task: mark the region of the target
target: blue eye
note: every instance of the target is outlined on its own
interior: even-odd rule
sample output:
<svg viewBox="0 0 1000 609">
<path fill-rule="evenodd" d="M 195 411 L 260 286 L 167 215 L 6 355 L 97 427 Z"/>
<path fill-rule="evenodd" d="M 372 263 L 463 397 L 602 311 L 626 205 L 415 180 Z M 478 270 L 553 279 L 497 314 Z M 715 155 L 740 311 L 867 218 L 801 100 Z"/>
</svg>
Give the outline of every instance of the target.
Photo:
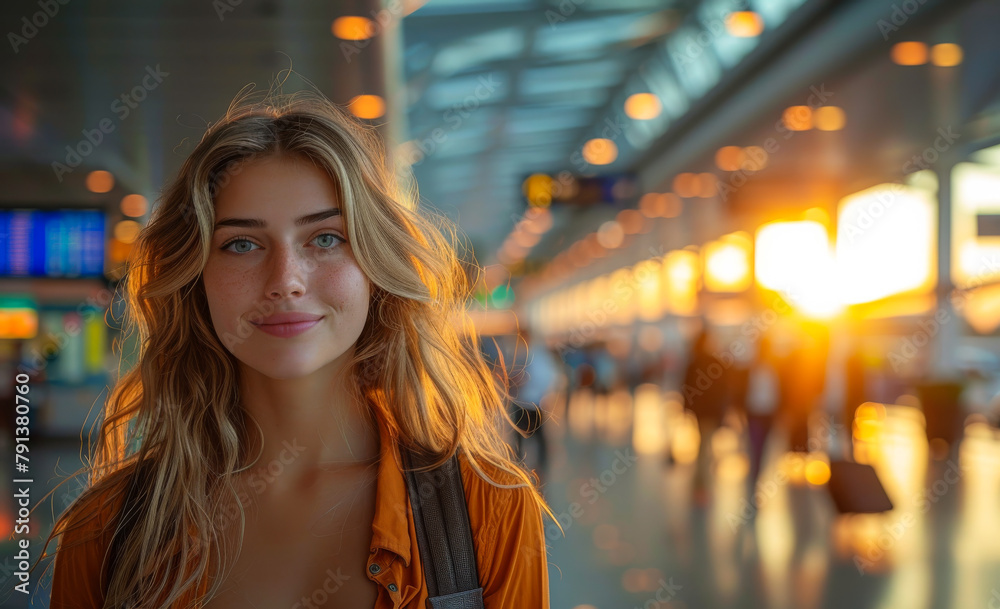
<svg viewBox="0 0 1000 609">
<path fill-rule="evenodd" d="M 246 238 L 238 237 L 231 240 L 222 246 L 221 249 L 231 251 L 235 253 L 246 253 L 253 250 L 243 248 L 242 244 L 244 244 L 255 247 L 259 247 L 254 244 Z M 236 249 L 230 249 L 230 246 L 236 244 L 240 244 L 242 245 Z"/>
<path fill-rule="evenodd" d="M 331 233 L 325 233 L 316 237 L 314 240 L 321 248 L 327 249 L 331 248 L 339 242 L 343 242 L 345 240 L 336 235 Z"/>
<path fill-rule="evenodd" d="M 239 236 L 234 238 L 222 245 L 220 249 L 239 254 L 247 253 L 261 248 L 248 238 L 243 236 Z M 312 240 L 322 249 L 331 249 L 339 243 L 347 241 L 335 234 L 329 233 L 324 233 Z"/>
</svg>

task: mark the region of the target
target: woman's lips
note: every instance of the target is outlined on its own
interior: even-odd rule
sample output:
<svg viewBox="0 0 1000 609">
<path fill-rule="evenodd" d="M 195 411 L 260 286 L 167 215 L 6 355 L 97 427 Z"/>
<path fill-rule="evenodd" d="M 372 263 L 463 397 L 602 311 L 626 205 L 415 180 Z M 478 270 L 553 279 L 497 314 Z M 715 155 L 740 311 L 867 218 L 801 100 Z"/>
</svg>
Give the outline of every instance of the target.
<svg viewBox="0 0 1000 609">
<path fill-rule="evenodd" d="M 296 336 L 305 332 L 320 323 L 323 318 L 313 320 L 287 323 L 269 324 L 254 324 L 257 328 L 266 333 L 277 337 L 288 338 Z"/>
</svg>

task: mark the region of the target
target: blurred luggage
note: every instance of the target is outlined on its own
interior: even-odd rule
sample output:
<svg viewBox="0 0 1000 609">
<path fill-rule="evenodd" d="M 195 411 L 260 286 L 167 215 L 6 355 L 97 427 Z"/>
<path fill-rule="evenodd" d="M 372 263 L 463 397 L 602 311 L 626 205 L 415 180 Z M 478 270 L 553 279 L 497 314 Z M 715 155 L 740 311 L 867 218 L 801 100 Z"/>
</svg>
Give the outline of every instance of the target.
<svg viewBox="0 0 1000 609">
<path fill-rule="evenodd" d="M 830 479 L 827 486 L 839 513 L 879 513 L 893 509 L 892 503 L 872 466 L 846 461 L 832 461 L 830 465 L 831 473 Z"/>
</svg>

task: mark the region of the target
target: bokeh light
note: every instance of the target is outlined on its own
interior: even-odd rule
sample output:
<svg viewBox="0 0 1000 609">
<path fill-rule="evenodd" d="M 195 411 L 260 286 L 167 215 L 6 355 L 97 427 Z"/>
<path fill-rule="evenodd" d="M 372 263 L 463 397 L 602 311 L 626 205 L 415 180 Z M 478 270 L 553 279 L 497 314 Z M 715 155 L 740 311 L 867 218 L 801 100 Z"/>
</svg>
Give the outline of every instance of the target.
<svg viewBox="0 0 1000 609">
<path fill-rule="evenodd" d="M 813 115 L 813 120 L 815 125 L 818 130 L 827 131 L 835 131 L 843 129 L 846 123 L 846 114 L 842 108 L 835 106 L 824 106 L 816 109 Z"/>
<path fill-rule="evenodd" d="M 635 93 L 628 97 L 625 103 L 624 108 L 626 115 L 632 119 L 641 120 L 649 120 L 658 117 L 662 110 L 662 105 L 658 97 L 651 93 Z"/>
<path fill-rule="evenodd" d="M 926 64 L 928 60 L 928 49 L 926 44 L 922 42 L 910 41 L 896 43 L 891 50 L 891 58 L 896 64 L 904 66 L 913 66 Z"/>
<path fill-rule="evenodd" d="M 738 11 L 729 14 L 726 18 L 725 23 L 726 28 L 729 34 L 735 37 L 749 38 L 758 36 L 763 32 L 764 24 L 762 17 L 757 13 L 753 11 Z"/>
<path fill-rule="evenodd" d="M 385 102 L 380 96 L 366 94 L 356 96 L 349 102 L 348 107 L 351 113 L 360 118 L 365 119 L 375 119 L 384 115 L 386 110 Z"/>
<path fill-rule="evenodd" d="M 120 208 L 123 214 L 129 217 L 141 217 L 146 214 L 148 207 L 147 199 L 143 196 L 138 194 L 131 194 L 124 197 L 120 204 Z"/>
<path fill-rule="evenodd" d="M 715 159 L 717 167 L 724 171 L 736 171 L 740 169 L 746 159 L 746 154 L 742 148 L 738 146 L 726 146 L 719 149 L 716 154 Z"/>
<path fill-rule="evenodd" d="M 811 129 L 813 125 L 813 116 L 812 109 L 808 106 L 798 105 L 787 108 L 782 115 L 782 119 L 786 127 L 792 131 L 803 131 Z"/>
<path fill-rule="evenodd" d="M 333 35 L 343 40 L 356 41 L 366 40 L 375 35 L 375 24 L 372 20 L 365 17 L 357 16 L 343 16 L 334 20 L 331 27 Z"/>
<path fill-rule="evenodd" d="M 617 146 L 612 140 L 605 138 L 596 138 L 588 141 L 584 146 L 582 152 L 584 160 L 593 165 L 606 165 L 612 163 L 617 158 L 618 152 Z"/>
<path fill-rule="evenodd" d="M 963 50 L 960 45 L 952 43 L 942 43 L 934 45 L 931 49 L 931 61 L 933 65 L 940 67 L 953 67 L 962 63 L 963 59 Z"/>
<path fill-rule="evenodd" d="M 96 193 L 107 193 L 114 187 L 115 181 L 113 176 L 110 172 L 102 170 L 90 171 L 86 178 L 86 186 L 89 191 Z"/>
</svg>

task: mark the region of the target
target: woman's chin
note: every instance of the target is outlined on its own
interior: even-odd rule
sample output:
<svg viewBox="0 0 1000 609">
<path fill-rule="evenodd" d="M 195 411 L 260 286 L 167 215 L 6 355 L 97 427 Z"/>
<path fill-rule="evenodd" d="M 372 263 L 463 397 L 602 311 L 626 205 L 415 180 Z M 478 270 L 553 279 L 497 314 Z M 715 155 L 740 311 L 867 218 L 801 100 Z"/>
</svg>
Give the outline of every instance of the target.
<svg viewBox="0 0 1000 609">
<path fill-rule="evenodd" d="M 250 368 L 262 376 L 276 380 L 291 380 L 308 376 L 313 373 L 321 367 L 320 363 L 312 362 L 296 361 L 292 359 L 285 359 L 283 360 L 272 360 L 264 362 L 254 361 L 243 361 L 244 365 Z"/>
<path fill-rule="evenodd" d="M 279 352 L 269 352 L 261 351 L 255 352 L 249 357 L 243 358 L 237 355 L 237 359 L 246 367 L 265 377 L 277 380 L 290 380 L 309 376 L 321 370 L 332 372 L 338 368 L 336 362 L 344 360 L 345 352 L 334 358 L 331 353 L 325 352 L 318 353 L 303 349 L 296 349 Z"/>
</svg>

